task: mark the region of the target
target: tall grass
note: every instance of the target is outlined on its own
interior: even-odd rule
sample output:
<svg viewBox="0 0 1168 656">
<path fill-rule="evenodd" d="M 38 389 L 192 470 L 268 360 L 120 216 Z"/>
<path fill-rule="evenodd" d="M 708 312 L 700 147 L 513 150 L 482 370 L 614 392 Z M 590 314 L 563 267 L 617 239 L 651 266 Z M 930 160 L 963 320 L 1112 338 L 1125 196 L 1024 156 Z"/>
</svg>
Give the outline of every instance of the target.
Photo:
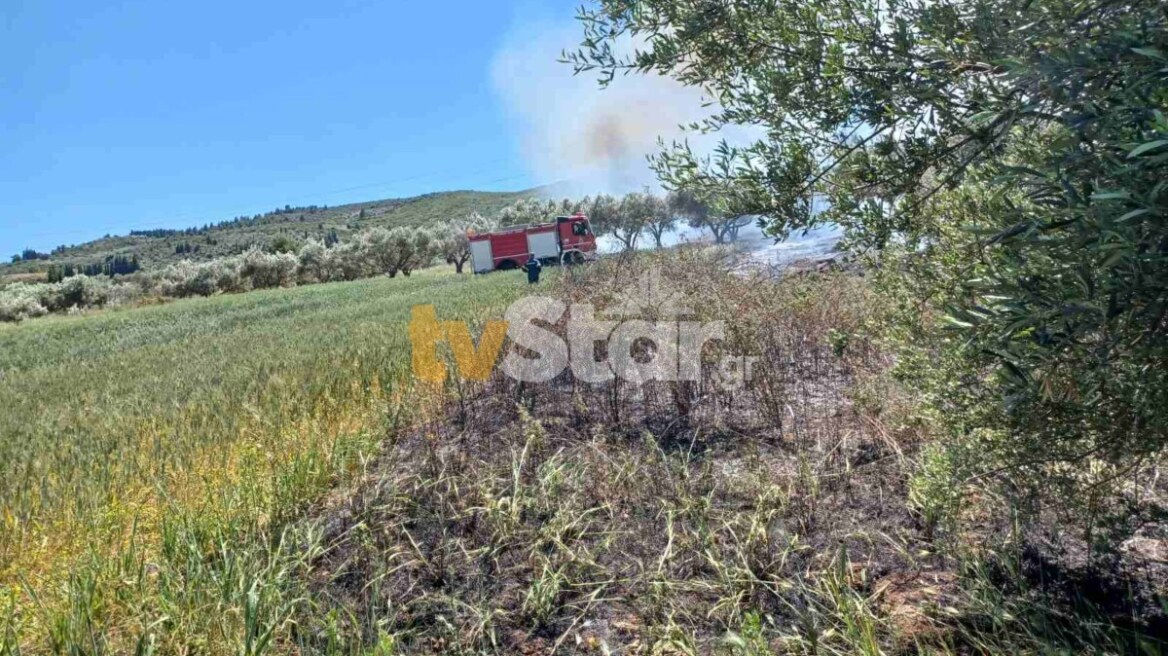
<svg viewBox="0 0 1168 656">
<path fill-rule="evenodd" d="M 1161 653 L 1163 647 L 1147 624 L 1128 629 L 1112 615 L 1070 607 L 1029 584 L 1020 562 L 987 548 L 965 555 L 934 535 L 909 492 L 930 433 L 889 371 L 891 361 L 864 324 L 881 316 L 880 301 L 860 277 L 833 274 L 775 281 L 746 274 L 707 251 L 684 250 L 569 269 L 551 292 L 566 300 L 606 307 L 643 283 L 646 271 L 660 266 L 666 283 L 649 290 L 662 300 L 678 292 L 697 320 L 727 320 L 727 338 L 702 352 L 705 365 L 724 354 L 753 354 L 764 378 L 726 389 L 704 368 L 700 381 L 588 384 L 565 373 L 542 385 L 523 384 L 500 375 L 472 386 L 448 378 L 445 414 L 428 413 L 388 445 L 364 479 L 324 514 L 327 527 L 298 621 L 313 629 L 295 646 L 299 651 L 358 654 L 390 644 L 396 653 L 440 654 L 936 654 Z M 962 538 L 987 538 L 985 522 Z"/>
<path fill-rule="evenodd" d="M 288 633 L 277 629 L 296 602 L 275 593 L 313 550 L 313 535 L 292 535 L 286 524 L 330 487 L 361 470 L 393 425 L 407 418 L 409 351 L 405 327 L 412 304 L 433 303 L 444 317 L 470 319 L 499 308 L 522 289 L 517 276 L 463 277 L 426 271 L 407 280 L 380 279 L 257 292 L 77 317 L 53 317 L 22 325 L 0 327 L 0 627 L 0 654 L 80 647 L 85 652 L 211 649 L 258 653 Z"/>
</svg>

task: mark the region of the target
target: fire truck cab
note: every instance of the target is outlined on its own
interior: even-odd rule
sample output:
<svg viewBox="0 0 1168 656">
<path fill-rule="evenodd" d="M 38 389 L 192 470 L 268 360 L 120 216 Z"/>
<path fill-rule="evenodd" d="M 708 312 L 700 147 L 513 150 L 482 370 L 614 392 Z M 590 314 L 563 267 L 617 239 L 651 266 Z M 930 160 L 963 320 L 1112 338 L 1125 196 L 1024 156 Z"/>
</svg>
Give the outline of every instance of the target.
<svg viewBox="0 0 1168 656">
<path fill-rule="evenodd" d="M 492 232 L 469 236 L 473 271 L 478 274 L 498 269 L 513 269 L 522 267 L 532 254 L 544 263 L 578 263 L 596 257 L 596 238 L 586 217 L 582 214 L 559 217 L 552 223 L 512 226 Z"/>
</svg>

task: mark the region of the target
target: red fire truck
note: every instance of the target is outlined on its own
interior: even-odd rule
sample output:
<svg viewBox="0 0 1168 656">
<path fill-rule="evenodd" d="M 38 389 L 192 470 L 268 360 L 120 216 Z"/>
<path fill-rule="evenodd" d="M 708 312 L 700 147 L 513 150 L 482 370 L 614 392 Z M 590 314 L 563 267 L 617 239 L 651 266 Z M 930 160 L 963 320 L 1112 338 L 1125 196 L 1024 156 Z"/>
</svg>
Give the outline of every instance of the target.
<svg viewBox="0 0 1168 656">
<path fill-rule="evenodd" d="M 532 254 L 544 263 L 577 263 L 596 257 L 596 238 L 586 217 L 582 213 L 571 216 L 557 217 L 554 222 L 548 223 L 512 226 L 488 233 L 477 234 L 469 236 L 473 271 L 478 273 L 522 267 Z"/>
</svg>

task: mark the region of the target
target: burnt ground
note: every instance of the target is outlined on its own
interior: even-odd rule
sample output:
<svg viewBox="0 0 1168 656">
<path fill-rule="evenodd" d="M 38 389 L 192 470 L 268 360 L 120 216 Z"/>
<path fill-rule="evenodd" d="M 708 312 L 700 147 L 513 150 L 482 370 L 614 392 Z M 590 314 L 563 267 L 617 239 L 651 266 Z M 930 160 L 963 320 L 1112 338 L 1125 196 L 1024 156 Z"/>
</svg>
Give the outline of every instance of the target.
<svg viewBox="0 0 1168 656">
<path fill-rule="evenodd" d="M 757 377 L 745 387 L 724 390 L 707 375 L 700 384 L 585 385 L 565 374 L 543 385 L 519 384 L 500 375 L 483 384 L 453 383 L 422 401 L 416 428 L 392 438 L 364 478 L 317 509 L 330 547 L 314 566 L 312 589 L 342 632 L 372 646 L 392 637 L 397 650 L 409 653 L 857 653 L 1008 653 L 1059 650 L 1157 653 L 1166 637 L 1164 590 L 1168 577 L 1163 516 L 1155 503 L 1130 516 L 1145 518 L 1111 560 L 1082 556 L 1082 545 L 1051 516 L 1015 539 L 1012 521 L 987 503 L 971 525 L 949 534 L 925 522 L 911 500 L 911 481 L 924 436 L 902 409 L 886 375 L 890 364 L 866 341 L 840 347 L 823 338 L 825 327 L 789 325 L 760 337 L 754 351 L 763 356 Z"/>
<path fill-rule="evenodd" d="M 775 653 L 820 641 L 839 641 L 850 623 L 869 623 L 886 649 L 910 652 L 934 643 L 980 652 L 965 642 L 964 631 L 985 631 L 980 598 L 963 590 L 963 563 L 945 553 L 907 503 L 909 446 L 897 442 L 840 393 L 850 375 L 841 367 L 803 390 L 803 407 L 779 430 L 768 425 L 749 404 L 726 400 L 696 404 L 686 422 L 668 417 L 664 390 L 633 393 L 629 405 L 650 410 L 613 419 L 612 390 L 574 387 L 567 379 L 536 389 L 498 380 L 445 407 L 445 416 L 395 441 L 357 491 L 327 509 L 330 550 L 317 568 L 320 592 L 350 613 L 351 628 L 372 643 L 380 632 L 401 635 L 410 652 L 436 652 L 457 648 L 505 653 L 642 652 L 676 641 L 708 653 L 730 632 L 741 632 L 745 612 L 767 617 Z M 991 581 L 1010 608 L 1056 607 L 1052 617 L 1102 617 L 1149 636 L 1165 637 L 1164 612 L 1157 606 L 1167 568 L 1148 558 L 1119 557 L 1110 571 L 1073 565 L 1048 547 L 1028 546 L 1014 569 L 989 559 L 981 585 Z"/>
</svg>

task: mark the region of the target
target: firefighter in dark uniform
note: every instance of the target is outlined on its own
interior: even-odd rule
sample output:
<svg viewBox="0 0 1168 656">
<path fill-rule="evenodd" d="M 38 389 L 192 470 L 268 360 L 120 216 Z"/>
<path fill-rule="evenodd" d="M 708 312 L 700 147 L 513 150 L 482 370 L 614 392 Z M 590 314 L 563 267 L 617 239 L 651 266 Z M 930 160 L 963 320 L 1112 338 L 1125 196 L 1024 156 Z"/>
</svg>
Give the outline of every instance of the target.
<svg viewBox="0 0 1168 656">
<path fill-rule="evenodd" d="M 533 252 L 524 267 L 527 274 L 529 284 L 534 284 L 538 283 L 542 266 L 542 265 Z"/>
</svg>

